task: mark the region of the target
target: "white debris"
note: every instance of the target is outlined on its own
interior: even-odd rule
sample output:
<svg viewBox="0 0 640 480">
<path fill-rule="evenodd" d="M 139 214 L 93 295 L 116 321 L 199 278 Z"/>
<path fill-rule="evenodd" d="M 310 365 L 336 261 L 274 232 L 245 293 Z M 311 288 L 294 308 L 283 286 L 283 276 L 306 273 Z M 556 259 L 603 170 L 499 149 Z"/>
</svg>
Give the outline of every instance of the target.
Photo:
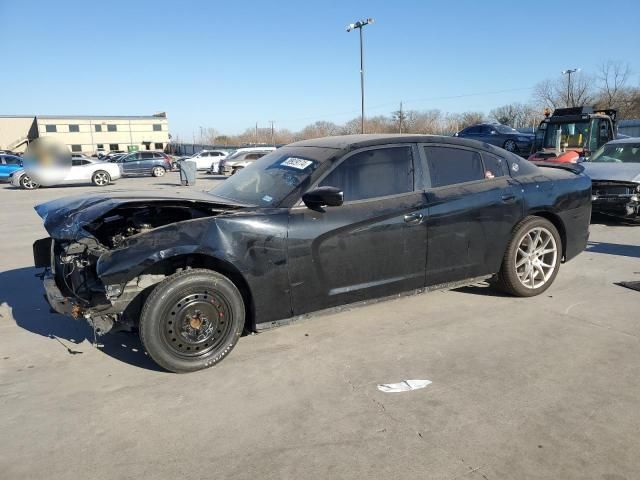
<svg viewBox="0 0 640 480">
<path fill-rule="evenodd" d="M 422 380 L 417 379 L 413 380 L 404 380 L 400 383 L 386 384 L 380 384 L 376 387 L 381 391 L 387 393 L 392 393 L 405 392 L 424 388 L 433 382 L 429 380 Z"/>
</svg>

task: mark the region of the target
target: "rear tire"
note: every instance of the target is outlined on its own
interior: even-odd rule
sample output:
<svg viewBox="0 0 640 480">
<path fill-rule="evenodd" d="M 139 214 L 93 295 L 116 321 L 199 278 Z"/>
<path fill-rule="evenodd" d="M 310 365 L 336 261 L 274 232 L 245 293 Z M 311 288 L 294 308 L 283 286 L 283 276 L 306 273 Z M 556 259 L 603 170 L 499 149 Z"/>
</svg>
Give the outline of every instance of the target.
<svg viewBox="0 0 640 480">
<path fill-rule="evenodd" d="M 157 166 L 152 169 L 152 176 L 156 177 L 160 177 L 164 176 L 166 172 L 165 168 L 160 166 Z"/>
<path fill-rule="evenodd" d="M 528 297 L 538 295 L 548 289 L 553 282 L 558 272 L 562 256 L 562 244 L 560 236 L 555 226 L 549 221 L 541 217 L 529 216 L 524 219 L 515 227 L 513 236 L 508 245 L 502 263 L 501 269 L 496 278 L 496 287 L 509 294 L 521 297 Z"/>
<path fill-rule="evenodd" d="M 108 172 L 101 170 L 95 171 L 92 177 L 92 183 L 97 186 L 107 186 L 111 182 L 111 178 Z"/>
<path fill-rule="evenodd" d="M 517 153 L 518 152 L 518 148 L 516 142 L 513 140 L 508 140 L 504 143 L 503 148 L 506 150 L 513 153 Z"/>
<path fill-rule="evenodd" d="M 141 313 L 139 326 L 140 338 L 147 352 L 157 364 L 169 371 L 177 373 L 185 373 L 207 368 L 223 360 L 235 346 L 243 331 L 245 320 L 245 310 L 242 296 L 236 286 L 226 277 L 216 272 L 204 269 L 190 269 L 172 275 L 156 286 L 146 300 Z"/>
<path fill-rule="evenodd" d="M 39 184 L 32 180 L 28 175 L 24 174 L 20 179 L 19 183 L 23 189 L 29 190 L 33 190 L 39 188 Z"/>
</svg>

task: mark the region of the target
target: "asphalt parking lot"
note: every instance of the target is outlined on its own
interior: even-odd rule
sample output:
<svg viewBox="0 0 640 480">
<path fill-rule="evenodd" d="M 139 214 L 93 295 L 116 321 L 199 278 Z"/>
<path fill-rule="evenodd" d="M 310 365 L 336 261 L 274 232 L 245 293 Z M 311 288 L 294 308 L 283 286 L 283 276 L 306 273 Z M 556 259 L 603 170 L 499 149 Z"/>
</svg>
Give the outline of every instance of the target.
<svg viewBox="0 0 640 480">
<path fill-rule="evenodd" d="M 160 371 L 145 354 L 136 336 L 122 333 L 100 338 L 102 348 L 93 348 L 93 333 L 85 323 L 49 313 L 32 261 L 31 242 L 47 235 L 32 205 L 54 198 L 104 190 L 93 187 L 50 188 L 24 192 L 2 184 L 0 188 L 0 409 L 0 477 L 8 479 L 127 478 L 298 478 L 571 479 L 632 480 L 640 473 L 640 293 L 614 284 L 621 281 L 640 280 L 640 227 L 599 219 L 592 224 L 588 250 L 562 267 L 554 285 L 543 296 L 527 299 L 507 298 L 481 285 L 402 298 L 317 317 L 293 325 L 242 338 L 231 356 L 215 368 L 183 376 Z M 181 189 L 176 172 L 161 178 L 120 179 L 113 189 Z M 394 394 L 377 391 L 377 385 L 406 379 L 429 379 L 434 383 L 421 390 Z M 200 173 L 196 189 L 208 189 L 219 180 Z"/>
</svg>

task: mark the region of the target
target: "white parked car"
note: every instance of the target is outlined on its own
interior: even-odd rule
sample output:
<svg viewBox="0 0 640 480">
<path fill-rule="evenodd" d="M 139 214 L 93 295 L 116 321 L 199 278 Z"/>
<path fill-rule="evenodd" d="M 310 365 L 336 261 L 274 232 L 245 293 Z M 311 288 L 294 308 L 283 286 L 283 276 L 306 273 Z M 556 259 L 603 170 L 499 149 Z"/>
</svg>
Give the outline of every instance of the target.
<svg viewBox="0 0 640 480">
<path fill-rule="evenodd" d="M 228 152 L 223 150 L 203 150 L 187 158 L 180 159 L 181 162 L 187 160 L 196 162 L 196 166 L 197 170 L 208 170 L 213 166 L 211 165 L 216 165 L 216 169 L 220 161 L 228 156 Z"/>
<path fill-rule="evenodd" d="M 56 183 L 56 185 L 62 185 L 83 184 L 92 183 L 97 186 L 108 186 L 112 181 L 121 177 L 120 169 L 117 164 L 106 162 L 92 158 L 73 158 L 71 167 L 65 178 L 61 181 Z M 24 169 L 14 171 L 11 177 L 11 184 L 17 187 L 31 190 L 41 186 L 31 178 Z M 46 186 L 55 186 L 49 184 Z"/>
<path fill-rule="evenodd" d="M 249 147 L 236 150 L 220 162 L 217 168 L 212 167 L 209 171 L 209 173 L 218 173 L 227 175 L 236 173 L 239 170 L 245 167 L 256 160 L 276 150 L 276 147 Z"/>
</svg>

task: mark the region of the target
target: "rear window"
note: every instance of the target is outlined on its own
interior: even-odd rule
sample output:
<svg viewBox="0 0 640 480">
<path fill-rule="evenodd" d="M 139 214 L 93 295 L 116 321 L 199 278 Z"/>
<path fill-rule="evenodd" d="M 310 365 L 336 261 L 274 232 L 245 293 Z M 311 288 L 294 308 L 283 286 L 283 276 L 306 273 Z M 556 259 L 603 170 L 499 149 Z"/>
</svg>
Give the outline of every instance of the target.
<svg viewBox="0 0 640 480">
<path fill-rule="evenodd" d="M 433 188 L 479 180 L 485 178 L 485 174 L 481 158 L 479 153 L 471 150 L 450 147 L 430 146 L 425 146 L 424 149 L 426 156 Z"/>
</svg>

